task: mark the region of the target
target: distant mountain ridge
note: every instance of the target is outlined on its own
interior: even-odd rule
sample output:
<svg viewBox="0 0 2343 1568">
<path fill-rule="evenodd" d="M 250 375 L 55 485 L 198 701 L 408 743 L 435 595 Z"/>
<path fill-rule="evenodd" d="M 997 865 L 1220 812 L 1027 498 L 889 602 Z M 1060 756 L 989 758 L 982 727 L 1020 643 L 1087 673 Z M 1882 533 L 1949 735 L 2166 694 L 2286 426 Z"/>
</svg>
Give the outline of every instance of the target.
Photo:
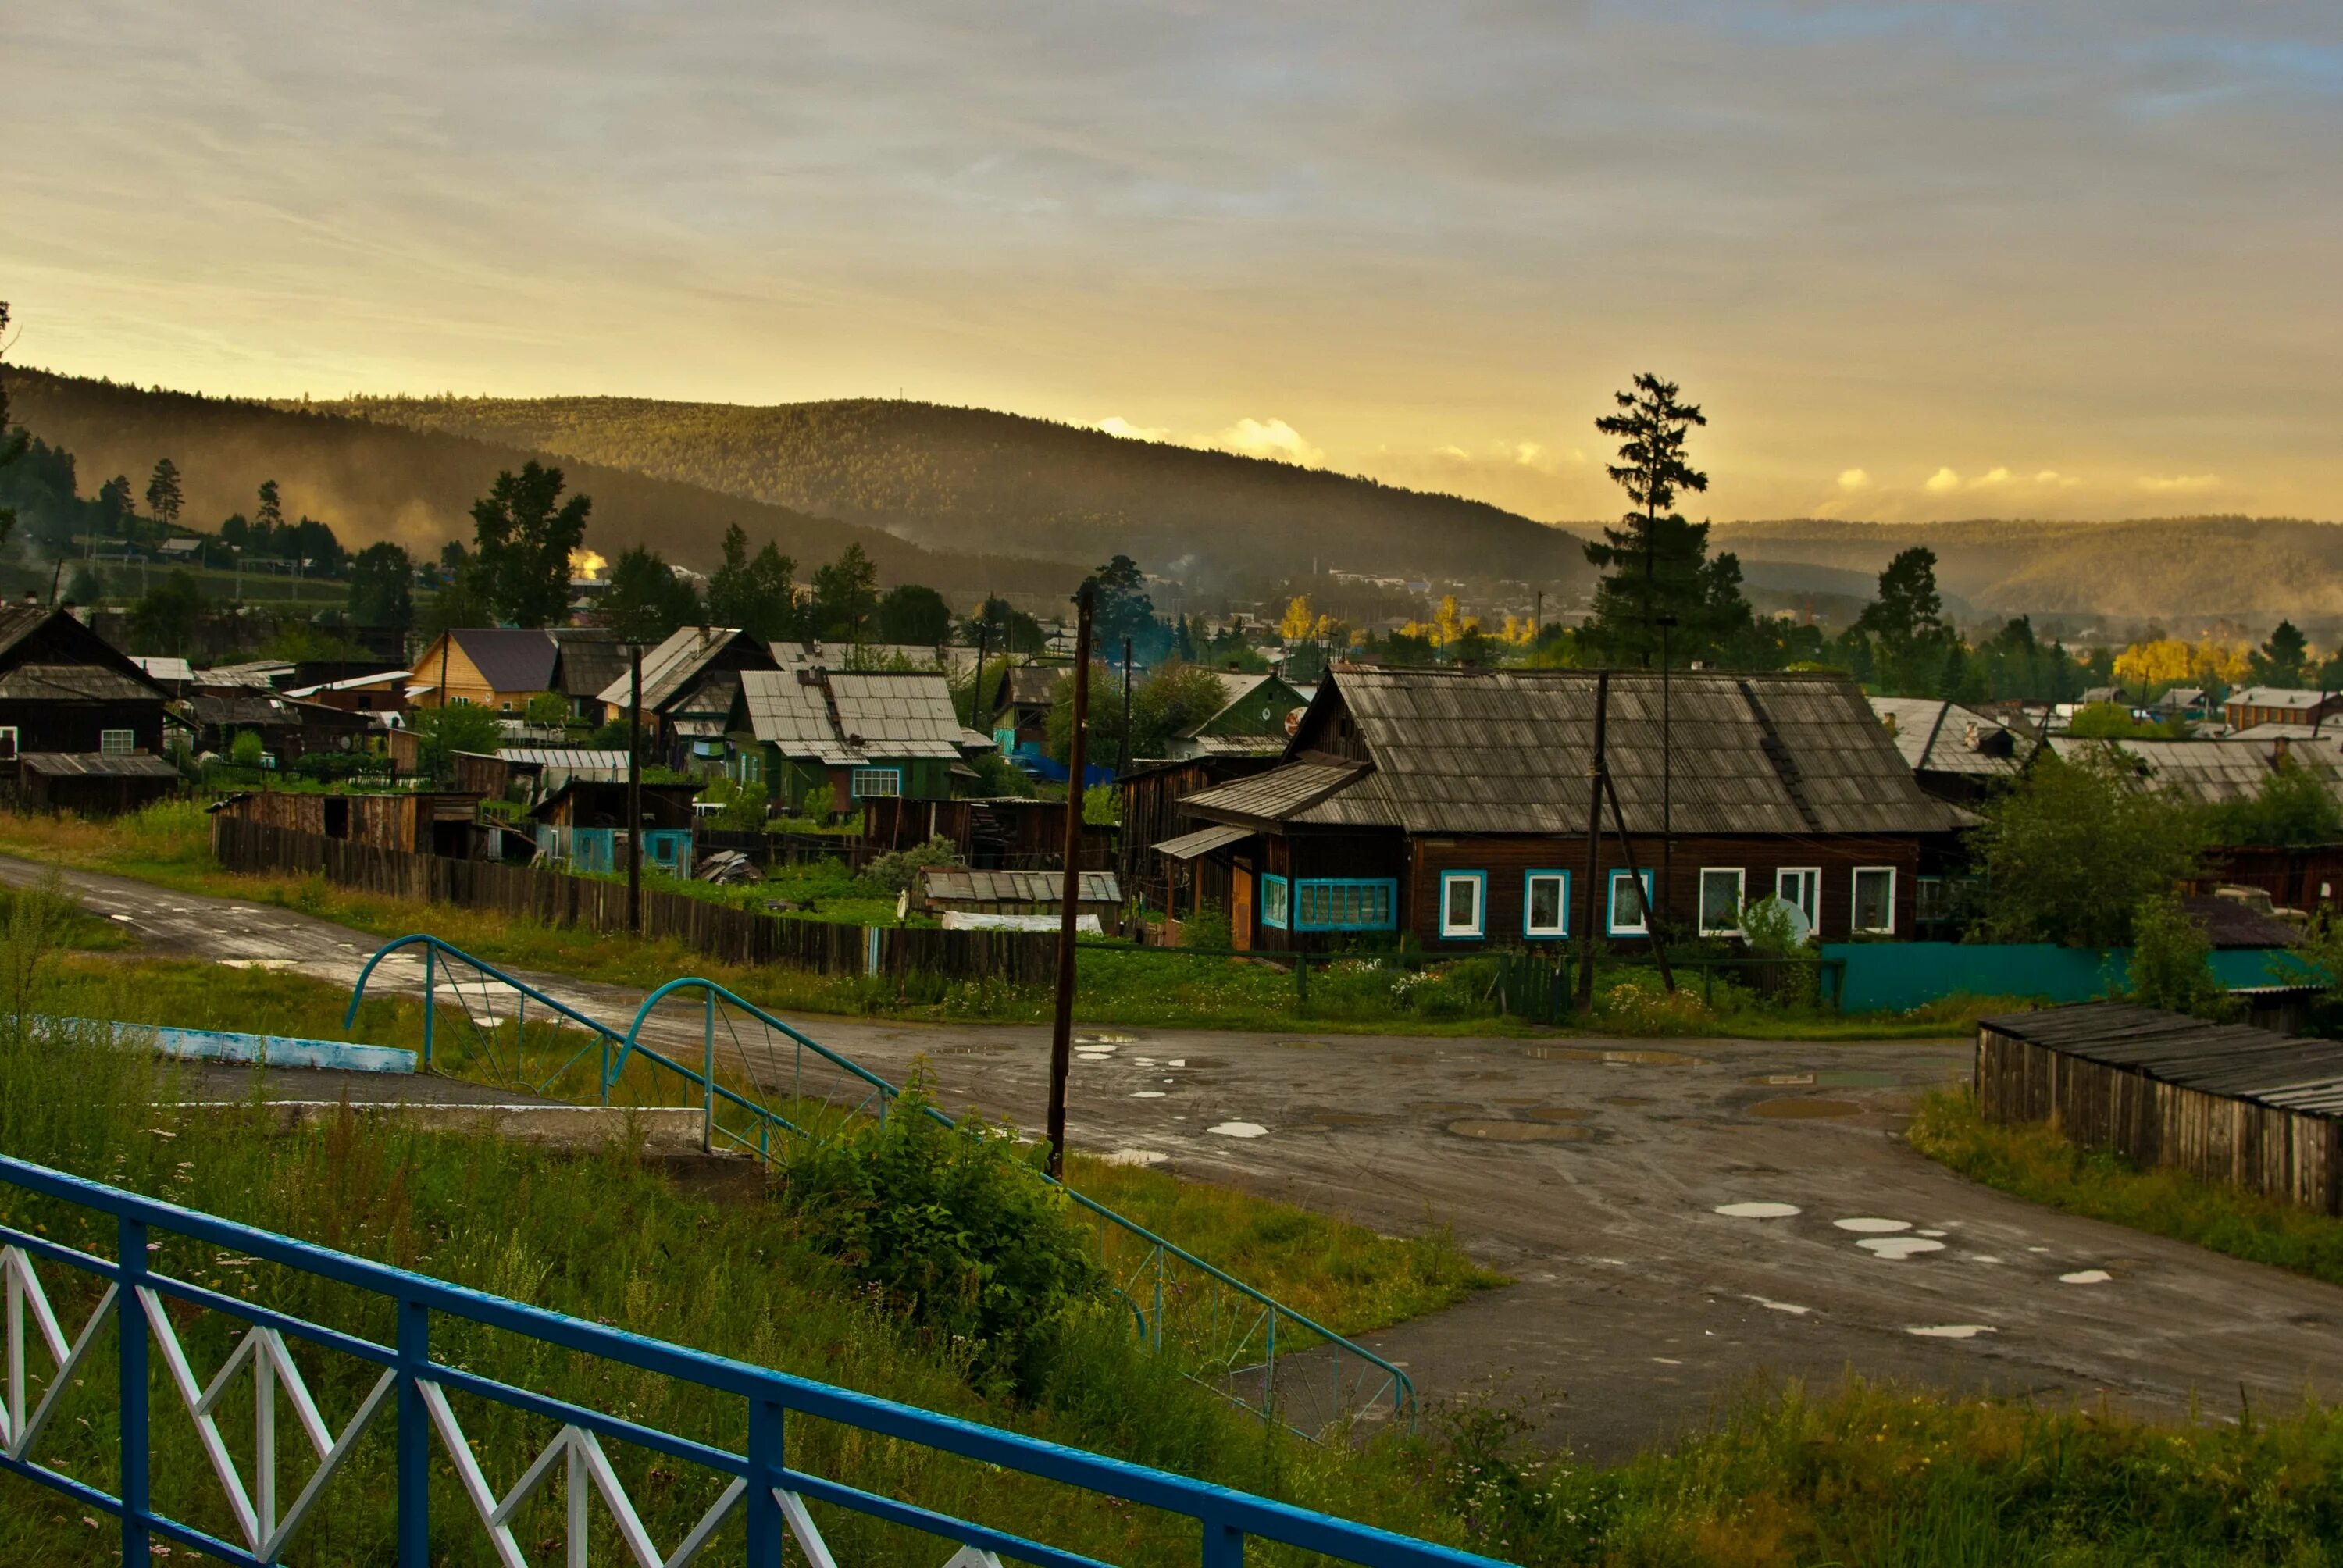
<svg viewBox="0 0 2343 1568">
<path fill-rule="evenodd" d="M 1565 591 L 1591 580 L 1578 538 L 1482 501 L 1389 487 L 1375 480 L 1182 446 L 1125 439 L 1086 428 L 990 410 L 869 399 L 759 407 L 586 396 L 539 399 L 359 399 L 321 406 L 339 414 L 563 455 L 885 529 L 936 551 L 981 549 L 1088 564 L 1121 550 L 1150 569 L 1223 585 L 1262 587 L 1318 568 L 1416 578 L 1522 578 Z"/>
<path fill-rule="evenodd" d="M 1805 519 L 1719 523 L 1712 529 L 1712 546 L 1767 565 L 1769 580 L 1785 583 L 1791 566 L 1805 565 L 1835 587 L 1846 571 L 1875 575 L 1897 551 L 1917 545 L 1936 551 L 1940 587 L 1987 614 L 2056 613 L 2162 621 L 2176 631 L 2190 622 L 2228 619 L 2260 627 L 2283 617 L 2328 624 L 2343 618 L 2343 526 L 2300 519 L 2217 516 L 2097 522 L 2055 522 L 1994 519 L 1913 524 Z"/>
<path fill-rule="evenodd" d="M 251 512 L 261 480 L 278 480 L 287 514 L 322 518 L 352 548 L 385 538 L 406 545 L 421 558 L 436 558 L 441 541 L 472 537 L 469 509 L 502 469 L 516 469 L 539 452 L 513 445 L 338 415 L 322 406 L 275 405 L 146 388 L 11 366 L 7 373 L 13 416 L 24 427 L 75 456 L 79 492 L 87 497 L 114 474 L 127 474 L 139 495 L 157 457 L 169 456 L 181 470 L 186 524 L 211 529 L 229 512 Z M 586 543 L 608 558 L 635 544 L 649 544 L 675 563 L 706 572 L 717 563 L 725 528 L 737 521 L 756 544 L 770 538 L 799 562 L 799 578 L 859 540 L 874 558 L 883 582 L 929 583 L 958 600 L 986 590 L 1061 597 L 1080 576 L 1062 563 L 995 554 L 930 551 L 878 528 L 612 467 L 566 458 L 561 463 L 569 488 L 594 498 Z"/>
</svg>

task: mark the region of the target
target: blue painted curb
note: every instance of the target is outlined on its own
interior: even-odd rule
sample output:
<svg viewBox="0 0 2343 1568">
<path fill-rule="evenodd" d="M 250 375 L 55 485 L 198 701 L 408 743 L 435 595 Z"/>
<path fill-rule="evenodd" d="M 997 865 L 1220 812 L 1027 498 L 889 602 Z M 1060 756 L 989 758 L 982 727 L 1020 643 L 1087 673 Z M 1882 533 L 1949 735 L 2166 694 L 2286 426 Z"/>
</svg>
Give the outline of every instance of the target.
<svg viewBox="0 0 2343 1568">
<path fill-rule="evenodd" d="M 404 1050 L 356 1043 L 94 1020 L 67 1018 L 41 1020 L 42 1026 L 92 1030 L 111 1028 L 117 1043 L 151 1045 L 160 1054 L 176 1059 L 388 1073 L 412 1073 L 416 1070 L 417 1054 Z"/>
</svg>

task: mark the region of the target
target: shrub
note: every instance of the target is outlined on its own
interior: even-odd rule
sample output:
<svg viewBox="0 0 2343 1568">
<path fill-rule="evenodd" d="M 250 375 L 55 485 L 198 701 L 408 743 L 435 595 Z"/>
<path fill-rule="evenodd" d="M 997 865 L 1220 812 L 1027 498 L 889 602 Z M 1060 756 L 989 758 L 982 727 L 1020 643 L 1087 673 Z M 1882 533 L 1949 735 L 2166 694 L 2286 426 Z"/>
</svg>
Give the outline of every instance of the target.
<svg viewBox="0 0 2343 1568">
<path fill-rule="evenodd" d="M 781 1196 L 814 1247 L 836 1259 L 869 1287 L 885 1307 L 905 1317 L 948 1352 L 979 1388 L 1033 1392 L 1046 1372 L 1047 1350 L 1071 1312 L 1105 1297 L 1106 1285 L 1064 1191 L 1041 1179 L 1042 1149 L 1020 1145 L 1005 1128 L 991 1128 L 972 1114 L 948 1127 L 933 1117 L 923 1060 L 883 1121 L 865 1123 L 846 1136 L 799 1153 L 781 1173 Z"/>
<path fill-rule="evenodd" d="M 247 769 L 258 769 L 264 766 L 266 749 L 262 737 L 257 731 L 247 729 L 236 733 L 229 749 L 229 758 L 235 765 Z"/>
<path fill-rule="evenodd" d="M 863 879 L 882 888 L 885 891 L 900 893 L 911 888 L 918 879 L 918 873 L 922 868 L 956 865 L 959 857 L 951 841 L 939 835 L 911 849 L 890 852 L 874 858 L 863 869 Z"/>
<path fill-rule="evenodd" d="M 2130 997 L 2143 1005 L 2215 1020 L 2233 1018 L 2242 1010 L 2210 970 L 2211 942 L 2204 929 L 2186 912 L 2177 899 L 2167 895 L 2143 900 L 2134 916 L 2134 944 L 2129 963 Z"/>
<path fill-rule="evenodd" d="M 1186 948 L 1211 950 L 1228 950 L 1233 946 L 1232 923 L 1226 910 L 1217 903 L 1207 903 L 1182 921 L 1180 945 Z"/>
</svg>

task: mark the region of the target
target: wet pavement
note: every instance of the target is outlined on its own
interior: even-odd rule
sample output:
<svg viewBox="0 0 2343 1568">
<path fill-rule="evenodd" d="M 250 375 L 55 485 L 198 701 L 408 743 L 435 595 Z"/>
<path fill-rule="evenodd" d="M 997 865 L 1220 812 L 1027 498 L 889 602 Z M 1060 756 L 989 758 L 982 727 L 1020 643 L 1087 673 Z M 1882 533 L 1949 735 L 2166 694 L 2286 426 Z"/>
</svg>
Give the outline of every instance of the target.
<svg viewBox="0 0 2343 1568">
<path fill-rule="evenodd" d="M 2343 1291 L 2167 1241 L 2031 1206 L 1961 1181 L 1913 1153 L 1899 1138 L 1917 1091 L 1966 1075 L 1966 1042 L 1533 1041 L 1115 1028 L 1081 1030 L 1069 1098 L 1074 1146 L 1341 1214 L 1393 1234 L 1446 1224 L 1476 1258 L 1518 1281 L 1454 1309 L 1365 1338 L 1435 1398 L 1493 1386 L 1532 1405 L 1547 1437 L 1604 1459 L 1689 1428 L 1762 1378 L 1893 1377 L 1950 1389 L 2117 1402 L 2150 1413 L 2235 1415 L 2241 1393 L 2267 1409 L 2338 1382 Z M 292 911 L 195 898 L 75 873 L 74 889 L 97 913 L 126 913 L 152 952 L 278 965 L 345 985 L 374 940 Z M 1033 1128 L 1043 1121 L 1047 1029 L 807 1019 L 805 1032 L 896 1080 L 925 1055 L 943 1101 Z M 596 1017 L 622 1023 L 640 993 L 547 976 L 548 988 Z M 659 1038 L 697 1041 L 696 1002 L 679 1002 Z M 410 988 L 421 966 L 394 964 L 383 980 Z M 0 860 L 0 879 L 26 880 L 34 868 Z"/>
</svg>

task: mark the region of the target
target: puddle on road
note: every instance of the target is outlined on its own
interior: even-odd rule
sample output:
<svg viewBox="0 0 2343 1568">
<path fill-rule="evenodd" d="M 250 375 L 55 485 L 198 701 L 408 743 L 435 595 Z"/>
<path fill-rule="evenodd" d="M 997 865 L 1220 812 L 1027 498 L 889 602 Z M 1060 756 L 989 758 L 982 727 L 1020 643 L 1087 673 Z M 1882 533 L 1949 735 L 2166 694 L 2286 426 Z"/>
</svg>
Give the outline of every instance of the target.
<svg viewBox="0 0 2343 1568">
<path fill-rule="evenodd" d="M 1811 1086 L 1815 1083 L 1815 1075 L 1810 1072 L 1774 1072 L 1755 1075 L 1741 1081 L 1746 1084 L 1767 1087 L 1785 1087 Z"/>
<path fill-rule="evenodd" d="M 1520 1048 L 1521 1054 L 1535 1060 L 1595 1062 L 1609 1065 L 1688 1067 L 1705 1065 L 1704 1059 L 1685 1053 L 1654 1050 L 1611 1050 L 1538 1044 Z"/>
<path fill-rule="evenodd" d="M 1714 1212 L 1727 1217 L 1765 1220 L 1795 1217 L 1802 1211 L 1798 1206 L 1784 1202 L 1763 1201 L 1751 1201 L 1715 1206 Z"/>
<path fill-rule="evenodd" d="M 2107 1282 L 2112 1277 L 2108 1271 L 2097 1268 L 2061 1274 L 2060 1282 L 2070 1284 L 2086 1285 Z"/>
<path fill-rule="evenodd" d="M 1071 1038 L 1071 1043 L 1080 1046 L 1111 1046 L 1138 1043 L 1137 1037 L 1123 1033 L 1103 1032 L 1083 1032 L 1074 1034 Z"/>
<path fill-rule="evenodd" d="M 1890 1234 L 1908 1231 L 1913 1229 L 1910 1221 L 1880 1217 L 1859 1216 L 1838 1219 L 1833 1221 L 1835 1227 L 1843 1231 L 1861 1234 Z"/>
<path fill-rule="evenodd" d="M 1529 1110 L 1527 1113 L 1532 1119 L 1544 1122 L 1572 1122 L 1586 1119 L 1591 1113 L 1584 1109 L 1571 1107 L 1539 1106 Z"/>
<path fill-rule="evenodd" d="M 1869 1237 L 1857 1241 L 1855 1245 L 1884 1259 L 1896 1260 L 1945 1250 L 1946 1242 L 1912 1236 L 1896 1235 Z"/>
<path fill-rule="evenodd" d="M 1269 1130 L 1262 1124 L 1245 1121 L 1230 1121 L 1213 1125 L 1206 1130 L 1209 1133 L 1233 1138 L 1248 1140 L 1265 1136 Z"/>
<path fill-rule="evenodd" d="M 1449 1122 L 1446 1129 L 1454 1135 L 1493 1141 L 1520 1143 L 1572 1141 L 1584 1140 L 1591 1136 L 1590 1131 L 1584 1127 L 1523 1121 L 1468 1118 Z"/>
<path fill-rule="evenodd" d="M 1765 1119 L 1794 1120 L 1825 1119 L 1856 1115 L 1862 1108 L 1852 1102 L 1806 1097 L 1785 1097 L 1759 1101 L 1746 1108 L 1748 1114 Z"/>
<path fill-rule="evenodd" d="M 1896 1086 L 1902 1081 L 1896 1073 L 1877 1070 L 1835 1070 L 1815 1073 L 1814 1081 L 1817 1087 L 1847 1089 L 1857 1088 L 1885 1088 Z"/>
<path fill-rule="evenodd" d="M 1946 1324 L 1947 1325 L 1908 1326 L 1906 1332 L 1913 1336 L 1953 1340 L 1968 1340 L 1979 1335 L 1996 1332 L 1992 1326 L 1977 1324 Z"/>
</svg>

